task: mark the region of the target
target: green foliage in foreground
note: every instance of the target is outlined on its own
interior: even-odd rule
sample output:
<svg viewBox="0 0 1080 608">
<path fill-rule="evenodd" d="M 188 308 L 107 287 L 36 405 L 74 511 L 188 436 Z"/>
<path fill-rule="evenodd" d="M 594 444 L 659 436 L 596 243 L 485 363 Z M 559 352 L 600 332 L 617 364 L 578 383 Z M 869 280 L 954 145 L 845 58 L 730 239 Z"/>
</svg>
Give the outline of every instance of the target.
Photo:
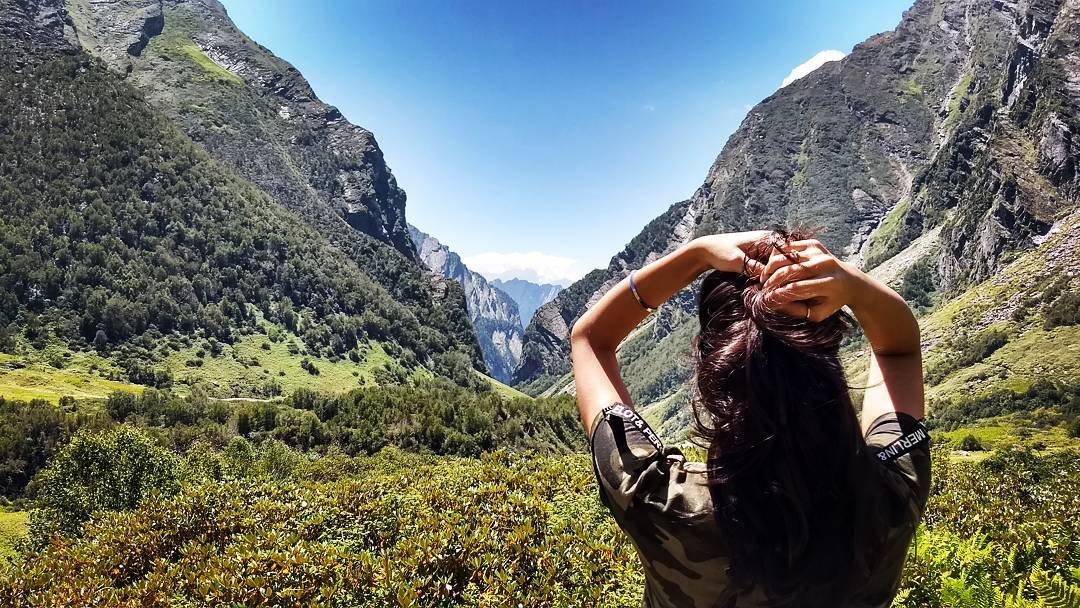
<svg viewBox="0 0 1080 608">
<path fill-rule="evenodd" d="M 41 552 L 29 554 L 0 579 L 0 604 L 7 606 L 316 606 L 339 607 L 410 606 L 639 606 L 643 581 L 632 546 L 600 505 L 587 456 L 545 456 L 498 452 L 475 459 L 410 455 L 390 447 L 371 457 L 325 456 L 314 460 L 286 450 L 272 456 L 256 454 L 238 438 L 223 453 L 194 447 L 179 466 L 185 480 L 183 490 L 172 498 L 153 496 L 134 511 L 97 514 L 75 539 L 57 539 Z M 956 462 L 937 449 L 932 492 L 926 519 L 911 550 L 896 607 L 1070 606 L 1080 586 L 1080 453 L 1069 450 L 1040 455 L 1024 450 L 1000 451 L 980 462 Z"/>
<path fill-rule="evenodd" d="M 504 606 L 510 597 L 530 606 L 634 605 L 639 601 L 642 581 L 632 549 L 597 503 L 589 464 L 583 456 L 531 457 L 499 453 L 475 460 L 413 456 L 389 449 L 372 458 L 331 457 L 302 465 L 288 482 L 241 480 L 189 485 L 173 499 L 152 499 L 135 512 L 103 514 L 86 526 L 81 540 L 58 542 L 19 565 L 0 584 L 0 603 L 7 606 L 232 606 L 446 606 L 451 605 Z"/>
</svg>

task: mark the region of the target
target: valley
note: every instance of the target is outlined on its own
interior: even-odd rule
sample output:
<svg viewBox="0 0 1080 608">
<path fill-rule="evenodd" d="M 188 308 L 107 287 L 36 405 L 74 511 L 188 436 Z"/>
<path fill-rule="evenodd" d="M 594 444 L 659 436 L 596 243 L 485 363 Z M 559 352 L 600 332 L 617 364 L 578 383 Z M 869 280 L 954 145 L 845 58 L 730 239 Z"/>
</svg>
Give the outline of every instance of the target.
<svg viewBox="0 0 1080 608">
<path fill-rule="evenodd" d="M 1080 205 L 1080 8 L 1071 0 L 916 0 L 898 24 L 747 107 L 746 116 L 684 201 L 656 201 L 657 215 L 603 266 L 568 285 L 485 275 L 470 268 L 456 248 L 483 244 L 440 242 L 441 225 L 414 227 L 405 194 L 374 134 L 322 100 L 298 69 L 243 33 L 218 0 L 0 0 L 0 605 L 11 606 L 185 607 L 231 605 L 347 607 L 432 606 L 638 606 L 645 582 L 633 547 L 600 501 L 573 394 L 568 339 L 575 320 L 631 271 L 704 234 L 777 226 L 813 227 L 830 249 L 895 288 L 914 309 L 920 322 L 934 466 L 930 502 L 894 606 L 1080 606 Z M 666 443 L 704 460 L 692 437 L 691 343 L 698 330 L 693 286 L 650 315 L 619 347 L 618 361 L 638 410 Z M 841 351 L 856 404 L 866 375 L 867 344 L 856 332 Z"/>
</svg>

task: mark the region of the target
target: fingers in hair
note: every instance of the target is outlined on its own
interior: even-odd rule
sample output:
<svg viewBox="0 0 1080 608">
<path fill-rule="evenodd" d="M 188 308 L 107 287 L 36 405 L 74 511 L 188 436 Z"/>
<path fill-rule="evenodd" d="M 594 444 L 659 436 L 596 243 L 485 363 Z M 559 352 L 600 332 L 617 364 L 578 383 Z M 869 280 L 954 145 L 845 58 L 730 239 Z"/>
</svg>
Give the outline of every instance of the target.
<svg viewBox="0 0 1080 608">
<path fill-rule="evenodd" d="M 825 254 L 832 255 L 830 251 L 821 242 L 816 239 L 804 239 L 806 240 L 793 241 L 786 246 L 795 251 L 804 251 L 816 249 Z"/>
<path fill-rule="evenodd" d="M 811 278 L 787 283 L 771 291 L 771 300 L 781 305 L 796 301 L 811 300 L 823 295 L 826 287 L 835 279 L 831 277 L 822 277 L 818 278 Z"/>
<path fill-rule="evenodd" d="M 771 255 L 765 265 L 759 278 L 763 284 L 770 279 L 772 275 L 782 268 L 801 262 L 801 255 L 793 256 L 784 253 L 778 252 Z"/>
<path fill-rule="evenodd" d="M 793 263 L 780 268 L 770 276 L 762 284 L 763 289 L 774 289 L 791 282 L 806 278 L 810 278 L 814 273 L 815 266 L 812 261 L 806 262 Z"/>
</svg>

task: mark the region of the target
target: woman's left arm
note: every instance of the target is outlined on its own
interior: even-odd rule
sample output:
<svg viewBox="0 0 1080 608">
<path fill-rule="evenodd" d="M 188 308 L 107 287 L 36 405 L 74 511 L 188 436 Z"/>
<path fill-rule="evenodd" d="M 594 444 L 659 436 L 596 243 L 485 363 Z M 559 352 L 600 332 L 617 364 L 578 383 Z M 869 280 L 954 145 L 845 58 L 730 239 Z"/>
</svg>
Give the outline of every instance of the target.
<svg viewBox="0 0 1080 608">
<path fill-rule="evenodd" d="M 629 406 L 633 403 L 620 374 L 616 351 L 620 343 L 649 313 L 631 292 L 628 276 L 612 288 L 574 324 L 571 334 L 571 353 L 580 417 L 587 433 L 591 432 L 592 422 L 605 406 L 618 402 Z M 658 307 L 673 295 L 691 283 L 702 273 L 710 269 L 738 272 L 743 271 L 745 259 L 748 265 L 745 271 L 757 275 L 763 267 L 757 261 L 746 258 L 745 250 L 769 233 L 764 231 L 755 231 L 706 236 L 696 239 L 635 272 L 634 283 L 641 300 L 650 307 Z"/>
</svg>

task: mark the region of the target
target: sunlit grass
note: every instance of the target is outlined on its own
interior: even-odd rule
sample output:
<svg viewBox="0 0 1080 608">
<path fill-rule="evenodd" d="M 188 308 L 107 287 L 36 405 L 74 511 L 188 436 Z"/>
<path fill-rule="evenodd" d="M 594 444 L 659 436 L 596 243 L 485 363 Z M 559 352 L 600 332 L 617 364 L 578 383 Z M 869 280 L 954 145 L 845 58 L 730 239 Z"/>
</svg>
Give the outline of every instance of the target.
<svg viewBox="0 0 1080 608">
<path fill-rule="evenodd" d="M 28 513 L 24 511 L 4 512 L 0 510 L 0 566 L 6 566 L 16 555 L 15 546 L 27 535 L 28 519 Z"/>
</svg>

